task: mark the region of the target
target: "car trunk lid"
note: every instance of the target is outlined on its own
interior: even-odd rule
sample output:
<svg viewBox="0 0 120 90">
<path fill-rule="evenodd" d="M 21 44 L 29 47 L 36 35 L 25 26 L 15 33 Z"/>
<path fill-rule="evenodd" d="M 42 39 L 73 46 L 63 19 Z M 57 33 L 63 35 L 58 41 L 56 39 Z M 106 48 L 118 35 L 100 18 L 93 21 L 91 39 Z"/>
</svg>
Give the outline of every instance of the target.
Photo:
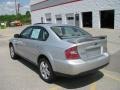
<svg viewBox="0 0 120 90">
<path fill-rule="evenodd" d="M 74 39 L 68 40 L 66 41 L 73 43 L 77 45 L 79 56 L 80 54 L 81 59 L 86 60 L 84 61 L 92 60 L 98 57 L 102 56 L 105 50 L 103 50 L 107 48 L 107 37 L 105 36 L 100 36 L 96 37 L 88 37 L 84 38 L 86 37 Z"/>
</svg>

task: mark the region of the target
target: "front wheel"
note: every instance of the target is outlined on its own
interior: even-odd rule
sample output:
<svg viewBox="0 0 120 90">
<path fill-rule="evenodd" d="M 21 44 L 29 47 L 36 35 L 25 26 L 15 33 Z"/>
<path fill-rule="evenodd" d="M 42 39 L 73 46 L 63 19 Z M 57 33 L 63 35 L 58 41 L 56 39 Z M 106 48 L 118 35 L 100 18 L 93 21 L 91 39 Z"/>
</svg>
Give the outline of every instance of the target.
<svg viewBox="0 0 120 90">
<path fill-rule="evenodd" d="M 51 66 L 51 65 L 46 58 L 41 58 L 39 64 L 39 72 L 40 76 L 44 81 L 48 83 L 52 83 L 53 82 L 55 78 L 53 70 Z"/>
<path fill-rule="evenodd" d="M 10 47 L 10 55 L 12 59 L 16 59 L 18 57 L 15 52 L 13 45 L 10 45 L 9 49 Z"/>
</svg>

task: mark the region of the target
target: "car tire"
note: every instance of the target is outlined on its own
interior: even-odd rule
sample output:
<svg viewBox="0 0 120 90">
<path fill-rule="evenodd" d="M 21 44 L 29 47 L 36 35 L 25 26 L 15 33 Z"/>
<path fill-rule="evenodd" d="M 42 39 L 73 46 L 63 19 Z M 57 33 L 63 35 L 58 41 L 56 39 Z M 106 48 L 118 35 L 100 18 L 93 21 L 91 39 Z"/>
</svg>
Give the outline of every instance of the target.
<svg viewBox="0 0 120 90">
<path fill-rule="evenodd" d="M 10 55 L 12 59 L 17 59 L 18 57 L 19 56 L 15 53 L 14 46 L 12 45 L 9 46 L 10 51 Z"/>
<path fill-rule="evenodd" d="M 44 58 L 40 58 L 39 63 L 39 74 L 42 80 L 43 80 L 48 83 L 53 83 L 55 79 L 55 76 L 51 65 L 48 60 L 49 59 Z"/>
</svg>

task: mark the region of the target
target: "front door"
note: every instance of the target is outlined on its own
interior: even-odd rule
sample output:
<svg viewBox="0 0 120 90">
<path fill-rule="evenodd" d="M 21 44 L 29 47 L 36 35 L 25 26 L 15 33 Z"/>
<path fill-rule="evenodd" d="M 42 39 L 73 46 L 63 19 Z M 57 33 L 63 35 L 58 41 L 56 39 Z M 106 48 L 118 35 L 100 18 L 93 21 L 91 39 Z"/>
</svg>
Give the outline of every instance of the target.
<svg viewBox="0 0 120 90">
<path fill-rule="evenodd" d="M 38 56 L 42 53 L 44 52 L 42 52 L 45 47 L 45 42 L 47 37 L 48 39 L 48 34 L 46 30 L 45 29 L 45 28 L 38 26 L 34 26 L 32 32 L 30 36 L 30 39 L 25 42 L 27 44 L 27 48 L 26 46 L 25 50 L 27 54 L 26 53 L 27 56 L 26 57 L 30 60 L 32 61 L 30 62 L 37 63 Z"/>
<path fill-rule="evenodd" d="M 29 37 L 32 31 L 32 27 L 29 27 L 24 30 L 23 31 L 20 35 L 20 39 L 19 37 L 16 41 L 16 45 L 15 43 L 16 47 L 16 52 L 20 55 L 26 58 L 27 54 L 26 52 L 26 48 L 28 44 L 28 43 L 25 42 L 29 40 Z"/>
</svg>

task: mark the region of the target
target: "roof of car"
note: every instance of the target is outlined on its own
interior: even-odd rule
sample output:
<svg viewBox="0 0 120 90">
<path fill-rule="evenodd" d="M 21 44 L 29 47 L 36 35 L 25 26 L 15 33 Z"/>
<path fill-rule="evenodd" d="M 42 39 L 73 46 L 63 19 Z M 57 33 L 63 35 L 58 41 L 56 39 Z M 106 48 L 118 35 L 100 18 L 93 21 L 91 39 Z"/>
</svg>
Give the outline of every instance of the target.
<svg viewBox="0 0 120 90">
<path fill-rule="evenodd" d="M 46 27 L 59 26 L 72 26 L 74 25 L 64 24 L 59 24 L 47 23 L 36 23 L 32 25 L 35 26 L 41 26 Z"/>
</svg>

